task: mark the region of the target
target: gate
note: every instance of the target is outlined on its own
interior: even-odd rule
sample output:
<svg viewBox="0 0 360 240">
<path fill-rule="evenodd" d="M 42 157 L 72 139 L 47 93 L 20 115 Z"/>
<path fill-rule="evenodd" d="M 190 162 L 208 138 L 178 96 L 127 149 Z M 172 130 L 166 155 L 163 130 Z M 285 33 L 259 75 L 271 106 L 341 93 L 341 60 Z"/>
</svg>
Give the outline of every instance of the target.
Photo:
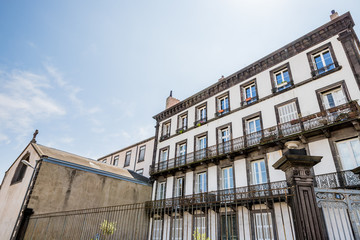
<svg viewBox="0 0 360 240">
<path fill-rule="evenodd" d="M 328 235 L 330 239 L 353 239 L 360 240 L 360 190 L 334 189 L 325 189 L 315 188 L 316 198 L 318 205 L 322 211 L 324 217 Z"/>
</svg>

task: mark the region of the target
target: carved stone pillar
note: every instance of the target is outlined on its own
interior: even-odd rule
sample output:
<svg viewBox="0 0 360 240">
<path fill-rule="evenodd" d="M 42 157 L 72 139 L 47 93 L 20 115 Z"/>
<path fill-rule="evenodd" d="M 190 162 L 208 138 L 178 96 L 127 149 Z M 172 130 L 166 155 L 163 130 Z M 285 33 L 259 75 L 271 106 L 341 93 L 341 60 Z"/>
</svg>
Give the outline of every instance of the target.
<svg viewBox="0 0 360 240">
<path fill-rule="evenodd" d="M 285 172 L 288 185 L 292 187 L 291 192 L 293 195 L 290 202 L 293 216 L 296 239 L 312 239 L 316 240 L 323 239 L 327 239 L 327 234 L 324 220 L 318 207 L 316 201 L 314 189 L 314 178 L 311 173 L 311 168 L 315 165 L 320 162 L 322 157 L 318 156 L 308 156 L 305 149 L 290 149 L 272 166 L 276 169 L 280 169 Z"/>
</svg>

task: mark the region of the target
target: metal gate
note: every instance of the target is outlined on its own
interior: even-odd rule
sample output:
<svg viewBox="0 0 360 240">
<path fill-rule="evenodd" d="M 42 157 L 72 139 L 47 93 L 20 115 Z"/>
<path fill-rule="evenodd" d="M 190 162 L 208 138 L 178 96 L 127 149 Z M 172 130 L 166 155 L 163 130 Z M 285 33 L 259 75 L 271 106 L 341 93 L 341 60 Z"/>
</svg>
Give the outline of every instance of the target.
<svg viewBox="0 0 360 240">
<path fill-rule="evenodd" d="M 324 217 L 329 239 L 353 239 L 360 240 L 360 190 L 334 189 L 325 189 L 315 188 L 316 198 L 318 205 L 322 211 Z"/>
</svg>

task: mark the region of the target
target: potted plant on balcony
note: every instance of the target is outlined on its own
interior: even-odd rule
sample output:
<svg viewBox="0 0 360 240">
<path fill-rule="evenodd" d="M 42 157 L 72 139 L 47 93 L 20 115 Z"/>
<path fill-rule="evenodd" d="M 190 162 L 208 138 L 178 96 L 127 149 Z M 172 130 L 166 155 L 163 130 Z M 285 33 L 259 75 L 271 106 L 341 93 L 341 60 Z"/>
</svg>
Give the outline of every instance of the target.
<svg viewBox="0 0 360 240">
<path fill-rule="evenodd" d="M 219 111 L 218 109 L 218 113 L 223 113 L 224 111 L 224 109 L 220 109 Z"/>
<path fill-rule="evenodd" d="M 328 124 L 328 120 L 325 118 L 322 119 L 321 120 L 320 118 L 319 123 L 323 125 L 327 125 Z"/>
<path fill-rule="evenodd" d="M 253 97 L 249 97 L 245 99 L 246 102 L 250 101 L 252 98 Z"/>
</svg>

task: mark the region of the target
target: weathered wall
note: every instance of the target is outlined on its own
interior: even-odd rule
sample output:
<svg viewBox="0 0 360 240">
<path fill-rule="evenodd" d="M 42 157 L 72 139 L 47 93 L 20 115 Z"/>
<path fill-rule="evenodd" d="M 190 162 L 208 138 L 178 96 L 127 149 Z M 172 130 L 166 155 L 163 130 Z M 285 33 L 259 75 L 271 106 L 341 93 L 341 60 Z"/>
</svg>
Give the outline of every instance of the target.
<svg viewBox="0 0 360 240">
<path fill-rule="evenodd" d="M 25 195 L 34 169 L 27 167 L 24 177 L 22 181 L 12 184 L 11 183 L 12 179 L 19 164 L 21 164 L 20 162 L 26 154 L 30 154 L 29 159 L 30 165 L 31 163 L 34 167 L 36 163 L 35 161 L 39 158 L 37 154 L 30 144 L 23 152 L 9 169 L 6 173 L 1 186 L 0 193 L 0 233 L 1 239 L 9 239 L 18 216 Z"/>
<path fill-rule="evenodd" d="M 150 186 L 103 176 L 93 173 L 84 171 L 62 166 L 47 162 L 42 162 L 39 173 L 28 207 L 33 209 L 36 214 L 61 211 L 118 205 L 144 202 L 151 199 L 151 188 Z"/>
</svg>

